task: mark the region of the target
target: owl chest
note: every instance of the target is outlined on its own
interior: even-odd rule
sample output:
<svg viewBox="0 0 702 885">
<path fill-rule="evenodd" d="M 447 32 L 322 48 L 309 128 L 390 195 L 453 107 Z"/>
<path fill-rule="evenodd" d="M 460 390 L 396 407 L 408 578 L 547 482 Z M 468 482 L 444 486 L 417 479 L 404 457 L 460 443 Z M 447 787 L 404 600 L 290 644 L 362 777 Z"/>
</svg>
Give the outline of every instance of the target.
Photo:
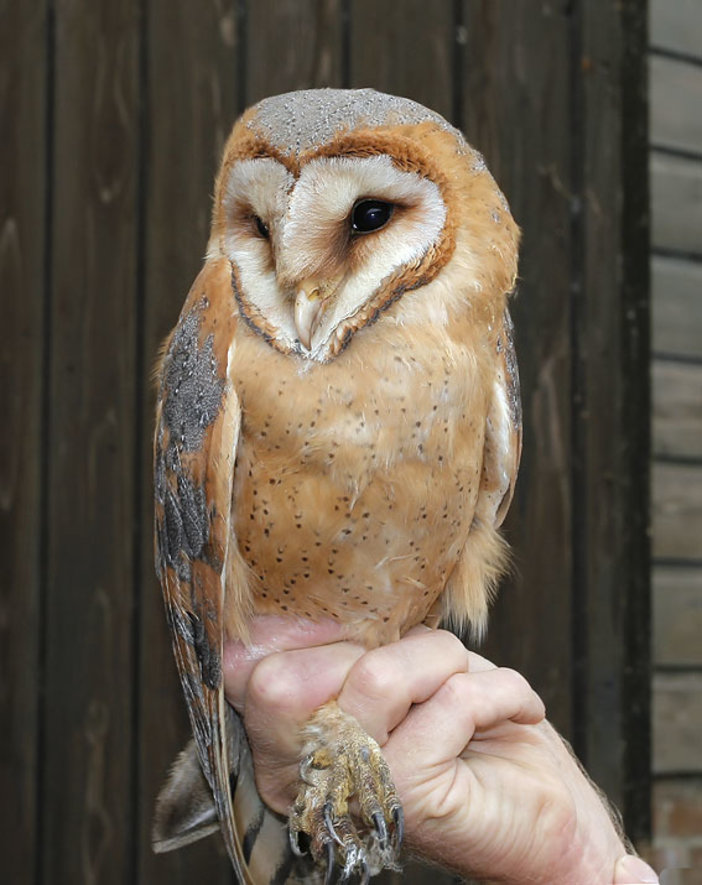
<svg viewBox="0 0 702 885">
<path fill-rule="evenodd" d="M 313 618 L 332 616 L 351 623 L 359 618 L 398 629 L 421 620 L 442 590 L 468 535 L 479 484 L 484 422 L 482 397 L 470 388 L 468 355 L 456 361 L 457 353 L 424 364 L 407 349 L 379 349 L 378 354 L 363 354 L 303 370 L 290 359 L 261 351 L 237 377 L 243 416 L 234 487 L 234 522 L 237 544 L 251 571 L 256 610 L 263 612 L 289 612 Z"/>
</svg>

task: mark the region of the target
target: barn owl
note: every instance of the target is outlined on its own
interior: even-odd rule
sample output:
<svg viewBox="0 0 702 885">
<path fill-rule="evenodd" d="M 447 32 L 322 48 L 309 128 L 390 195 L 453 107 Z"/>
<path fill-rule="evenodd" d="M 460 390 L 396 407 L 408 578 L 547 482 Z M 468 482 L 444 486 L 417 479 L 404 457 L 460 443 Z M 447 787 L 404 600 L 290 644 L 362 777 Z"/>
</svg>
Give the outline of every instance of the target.
<svg viewBox="0 0 702 885">
<path fill-rule="evenodd" d="M 519 388 L 507 302 L 517 275 L 518 227 L 482 158 L 444 118 L 414 102 L 368 90 L 299 91 L 263 100 L 238 119 L 227 143 L 216 184 L 211 234 L 204 266 L 189 292 L 177 325 L 163 348 L 155 438 L 155 557 L 194 737 L 159 798 L 155 850 L 169 850 L 219 827 L 240 881 L 258 884 L 316 875 L 315 864 L 338 863 L 344 875 L 368 875 L 396 864 L 403 815 L 379 747 L 331 701 L 316 713 L 302 768 L 300 791 L 287 824 L 265 807 L 256 792 L 244 727 L 223 696 L 221 661 L 225 637 L 247 641 L 253 617 L 268 614 L 340 622 L 347 638 L 374 647 L 396 640 L 415 624 L 443 622 L 481 632 L 493 588 L 507 557 L 498 529 L 511 499 L 522 445 Z M 347 799 L 355 797 L 362 812 L 351 821 Z"/>
</svg>

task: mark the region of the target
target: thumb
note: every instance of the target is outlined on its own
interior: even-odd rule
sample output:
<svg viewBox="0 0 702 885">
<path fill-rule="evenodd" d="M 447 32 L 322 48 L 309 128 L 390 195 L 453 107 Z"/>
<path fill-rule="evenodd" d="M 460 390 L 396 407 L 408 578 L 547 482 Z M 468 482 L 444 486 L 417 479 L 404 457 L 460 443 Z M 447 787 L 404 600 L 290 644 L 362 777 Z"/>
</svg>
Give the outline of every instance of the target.
<svg viewBox="0 0 702 885">
<path fill-rule="evenodd" d="M 649 865 L 639 858 L 632 855 L 625 855 L 617 861 L 615 867 L 613 885 L 644 885 L 644 883 L 659 883 L 659 879 L 656 873 Z"/>
</svg>

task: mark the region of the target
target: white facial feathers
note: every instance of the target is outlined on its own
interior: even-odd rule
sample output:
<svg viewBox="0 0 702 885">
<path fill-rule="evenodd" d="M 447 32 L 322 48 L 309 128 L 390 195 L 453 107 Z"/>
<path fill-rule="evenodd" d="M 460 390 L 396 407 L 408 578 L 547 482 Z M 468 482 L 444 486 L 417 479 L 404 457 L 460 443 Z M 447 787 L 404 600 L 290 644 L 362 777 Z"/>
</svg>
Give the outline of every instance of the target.
<svg viewBox="0 0 702 885">
<path fill-rule="evenodd" d="M 303 166 L 297 182 L 281 163 L 269 158 L 239 161 L 233 168 L 225 191 L 226 230 L 222 245 L 225 254 L 237 265 L 244 296 L 278 331 L 281 343 L 319 361 L 327 358 L 329 341 L 339 326 L 370 301 L 384 280 L 399 269 L 418 263 L 440 238 L 446 219 L 446 207 L 437 184 L 415 173 L 400 170 L 386 154 L 369 157 L 320 157 Z M 323 281 L 331 276 L 339 281 L 337 290 L 331 295 L 312 339 L 309 352 L 298 343 L 293 317 L 295 285 L 311 277 Z M 398 207 L 385 228 L 368 234 L 352 234 L 349 221 L 354 206 L 360 199 L 377 199 Z M 253 217 L 258 216 L 271 232 L 268 240 L 260 235 Z"/>
<path fill-rule="evenodd" d="M 383 240 L 384 264 L 387 272 L 421 257 L 438 238 L 445 221 L 446 209 L 437 186 L 432 182 L 414 173 L 403 172 L 395 166 L 389 156 L 380 155 L 367 158 L 336 157 L 315 159 L 305 166 L 291 194 L 282 237 L 281 252 L 287 274 L 294 278 L 306 273 L 306 263 L 310 260 L 299 246 L 309 239 L 316 240 L 320 231 L 349 217 L 355 203 L 361 198 L 373 198 L 416 209 L 416 220 L 393 219 L 383 231 L 371 235 Z"/>
</svg>

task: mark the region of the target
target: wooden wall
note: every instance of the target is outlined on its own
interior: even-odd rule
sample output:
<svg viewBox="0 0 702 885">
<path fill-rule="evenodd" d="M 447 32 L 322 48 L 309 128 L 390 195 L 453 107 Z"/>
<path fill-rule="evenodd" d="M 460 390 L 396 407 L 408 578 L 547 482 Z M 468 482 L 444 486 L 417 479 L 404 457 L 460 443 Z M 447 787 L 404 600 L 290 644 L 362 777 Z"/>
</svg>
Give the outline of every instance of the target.
<svg viewBox="0 0 702 885">
<path fill-rule="evenodd" d="M 187 730 L 152 565 L 150 447 L 153 405 L 150 371 L 159 343 L 173 323 L 205 249 L 213 177 L 224 140 L 237 112 L 266 94 L 315 85 L 369 86 L 411 96 L 449 116 L 484 151 L 524 230 L 520 291 L 515 308 L 525 408 L 525 455 L 509 527 L 517 566 L 495 609 L 488 649 L 496 660 L 522 669 L 545 698 L 554 723 L 571 738 L 592 773 L 624 810 L 630 834 L 644 836 L 648 826 L 648 293 L 645 54 L 646 12 L 637 0 L 544 3 L 532 0 L 25 0 L 6 4 L 0 38 L 0 223 L 2 455 L 0 459 L 0 711 L 1 879 L 37 885 L 231 882 L 231 875 L 217 839 L 166 857 L 151 855 L 149 833 L 154 795 Z M 676 310 L 695 300 L 695 262 L 660 256 L 654 272 L 678 276 Z M 684 597 L 694 570 L 678 568 L 690 536 L 672 530 L 667 572 L 681 579 L 672 592 Z M 682 501 L 697 475 L 694 452 L 656 469 L 675 474 Z M 668 370 L 693 370 L 695 363 L 666 361 Z"/>
<path fill-rule="evenodd" d="M 654 741 L 654 841 L 661 866 L 702 868 L 702 613 L 702 5 L 696 0 L 652 0 L 650 33 L 652 234 L 653 459 Z"/>
</svg>

